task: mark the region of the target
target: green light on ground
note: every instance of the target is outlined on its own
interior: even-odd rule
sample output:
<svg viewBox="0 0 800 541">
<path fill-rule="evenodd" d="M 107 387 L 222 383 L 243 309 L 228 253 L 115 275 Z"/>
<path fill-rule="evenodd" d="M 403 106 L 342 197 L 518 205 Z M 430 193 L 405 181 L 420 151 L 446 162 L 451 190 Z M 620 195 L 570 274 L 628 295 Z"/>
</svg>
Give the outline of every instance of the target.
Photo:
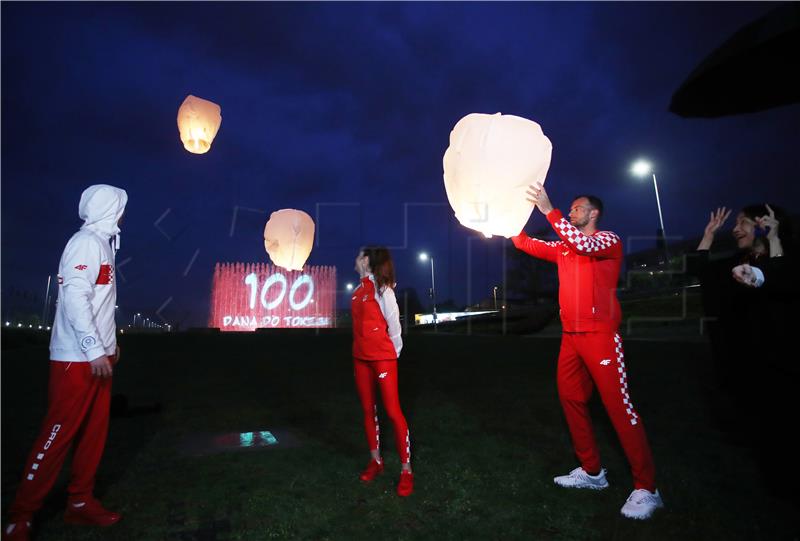
<svg viewBox="0 0 800 541">
<path fill-rule="evenodd" d="M 260 431 L 258 432 L 244 432 L 239 434 L 239 446 L 242 448 L 259 447 L 269 445 L 274 445 L 278 443 L 277 439 L 270 431 Z"/>
</svg>

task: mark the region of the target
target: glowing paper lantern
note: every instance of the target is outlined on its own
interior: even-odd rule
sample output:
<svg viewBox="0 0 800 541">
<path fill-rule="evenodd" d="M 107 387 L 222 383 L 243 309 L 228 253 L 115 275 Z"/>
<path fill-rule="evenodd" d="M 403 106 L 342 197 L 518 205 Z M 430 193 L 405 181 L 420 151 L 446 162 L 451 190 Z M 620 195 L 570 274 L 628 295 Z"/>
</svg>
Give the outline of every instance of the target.
<svg viewBox="0 0 800 541">
<path fill-rule="evenodd" d="M 189 94 L 180 107 L 178 112 L 177 121 L 181 139 L 186 150 L 192 153 L 199 154 L 206 153 L 210 148 L 211 144 L 219 129 L 221 122 L 221 109 L 219 105 L 204 99 Z"/>
<path fill-rule="evenodd" d="M 313 221 L 309 215 L 303 211 L 292 209 L 284 209 L 272 213 L 264 229 L 265 248 L 270 258 L 274 264 L 287 270 L 301 270 L 311 252 L 314 238 L 315 226 Z"/>
<path fill-rule="evenodd" d="M 462 118 L 455 126 L 450 135 L 450 144 L 443 157 L 445 190 L 456 217 L 462 225 L 482 233 L 487 237 L 501 235 L 507 238 L 518 234 L 529 219 L 534 206 L 526 200 L 525 190 L 532 184 L 544 183 L 551 159 L 552 145 L 536 122 L 512 115 L 472 113 Z"/>
</svg>

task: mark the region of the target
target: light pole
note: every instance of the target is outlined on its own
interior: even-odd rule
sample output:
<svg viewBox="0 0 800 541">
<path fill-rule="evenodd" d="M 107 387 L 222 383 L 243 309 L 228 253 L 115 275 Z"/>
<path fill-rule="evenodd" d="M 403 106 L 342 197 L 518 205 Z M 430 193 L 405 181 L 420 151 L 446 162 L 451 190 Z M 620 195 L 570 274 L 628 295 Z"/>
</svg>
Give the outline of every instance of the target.
<svg viewBox="0 0 800 541">
<path fill-rule="evenodd" d="M 434 258 L 423 251 L 419 256 L 420 261 L 425 261 L 430 260 L 431 272 L 431 282 L 432 284 L 430 292 L 430 296 L 432 300 L 433 306 L 433 314 L 434 328 L 437 329 L 438 320 L 436 307 L 435 286 Z"/>
<path fill-rule="evenodd" d="M 656 175 L 651 164 L 647 160 L 639 159 L 631 166 L 631 172 L 636 176 L 642 178 L 651 174 L 653 181 L 657 204 L 662 241 L 664 245 L 665 259 L 666 257 L 665 263 L 669 265 L 669 258 L 667 248 L 666 234 L 664 226 L 663 217 L 657 183 Z"/>
<path fill-rule="evenodd" d="M 497 309 L 497 292 L 498 286 L 494 286 L 493 288 L 494 306 L 495 312 Z"/>
<path fill-rule="evenodd" d="M 51 277 L 52 276 L 48 275 L 45 299 L 43 309 L 42 318 L 42 322 L 46 324 L 47 318 L 47 310 L 49 302 L 49 292 L 51 281 Z"/>
<path fill-rule="evenodd" d="M 137 317 L 139 317 L 142 315 L 139 313 L 135 313 L 133 317 L 133 325 L 134 329 L 136 327 L 136 323 Z"/>
</svg>

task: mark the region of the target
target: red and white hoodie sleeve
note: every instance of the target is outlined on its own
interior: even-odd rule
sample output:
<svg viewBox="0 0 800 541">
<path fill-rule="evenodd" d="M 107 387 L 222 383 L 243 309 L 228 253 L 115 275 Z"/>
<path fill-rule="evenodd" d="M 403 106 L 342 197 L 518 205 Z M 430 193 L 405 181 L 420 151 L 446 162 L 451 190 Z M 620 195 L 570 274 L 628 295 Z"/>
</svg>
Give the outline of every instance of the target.
<svg viewBox="0 0 800 541">
<path fill-rule="evenodd" d="M 98 319 L 108 318 L 98 318 L 101 305 L 115 302 L 115 295 L 110 298 L 105 298 L 104 292 L 97 291 L 98 280 L 102 281 L 101 272 L 108 272 L 103 267 L 109 268 L 108 258 L 111 250 L 105 250 L 101 239 L 89 231 L 80 231 L 71 238 L 64 250 L 59 266 L 59 298 L 50 346 L 51 352 L 51 359 L 67 361 L 88 361 L 113 352 L 117 344 L 106 344 L 107 329 L 99 329 Z M 106 312 L 110 307 L 103 306 Z"/>
<path fill-rule="evenodd" d="M 376 293 L 376 299 L 386 322 L 389 337 L 394 347 L 398 359 L 403 345 L 401 334 L 402 330 L 399 318 L 399 308 L 393 288 L 389 287 L 384 287 L 382 294 Z"/>
<path fill-rule="evenodd" d="M 560 243 L 558 242 L 541 240 L 537 238 L 530 237 L 523 231 L 518 235 L 510 238 L 516 248 L 535 257 L 552 262 L 557 262 L 558 255 L 560 251 Z"/>
</svg>

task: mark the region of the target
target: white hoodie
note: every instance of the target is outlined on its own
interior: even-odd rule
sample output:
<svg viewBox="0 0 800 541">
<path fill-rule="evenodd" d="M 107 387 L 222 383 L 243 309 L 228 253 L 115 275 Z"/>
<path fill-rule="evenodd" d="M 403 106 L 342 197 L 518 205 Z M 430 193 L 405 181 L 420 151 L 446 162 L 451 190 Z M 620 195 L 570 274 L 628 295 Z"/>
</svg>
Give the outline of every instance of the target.
<svg viewBox="0 0 800 541">
<path fill-rule="evenodd" d="M 79 205 L 79 216 L 85 223 L 81 228 L 68 242 L 60 260 L 58 278 L 59 290 L 57 308 L 50 341 L 50 358 L 55 361 L 74 362 L 87 362 L 104 355 L 113 355 L 116 350 L 115 321 L 116 287 L 114 276 L 114 260 L 116 251 L 119 247 L 119 229 L 117 225 L 124 211 L 128 197 L 124 190 L 108 185 L 92 185 L 83 192 Z"/>
</svg>

